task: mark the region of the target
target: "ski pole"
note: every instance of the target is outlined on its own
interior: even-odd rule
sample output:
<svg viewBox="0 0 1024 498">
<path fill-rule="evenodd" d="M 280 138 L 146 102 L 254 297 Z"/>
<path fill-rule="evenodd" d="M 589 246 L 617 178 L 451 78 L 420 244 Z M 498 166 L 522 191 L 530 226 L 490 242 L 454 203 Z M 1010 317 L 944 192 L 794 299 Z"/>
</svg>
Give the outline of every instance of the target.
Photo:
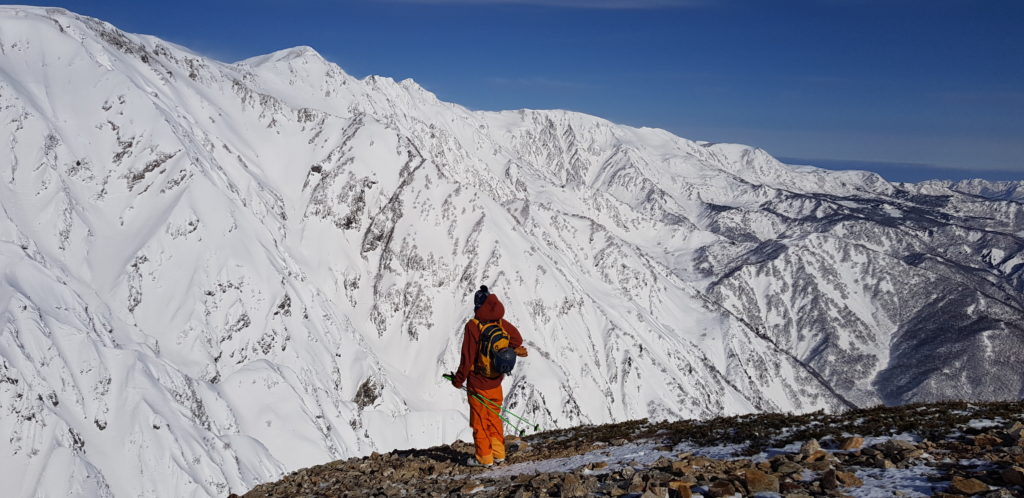
<svg viewBox="0 0 1024 498">
<path fill-rule="evenodd" d="M 488 404 L 500 410 L 504 413 L 512 416 L 528 426 L 532 426 L 532 428 L 535 432 L 539 432 L 539 424 L 536 424 L 515 413 L 508 410 L 488 399 L 481 396 L 477 393 L 468 390 L 468 388 L 461 388 L 474 396 L 479 400 L 486 404 Z M 520 423 L 513 424 L 522 436 L 525 431 L 520 429 Z M 442 376 L 451 382 L 452 376 L 447 374 Z M 503 418 L 502 419 L 511 424 L 512 423 Z"/>
<path fill-rule="evenodd" d="M 539 424 L 535 424 L 520 416 L 508 410 L 488 399 L 474 392 L 470 391 L 465 387 L 460 388 L 483 403 L 486 408 L 500 417 L 504 421 L 510 425 L 514 426 L 521 437 L 525 434 L 525 430 L 520 429 L 520 424 L 515 424 L 503 417 L 492 409 L 485 405 L 490 405 L 498 409 L 503 413 L 510 415 L 532 427 L 535 432 L 539 432 Z M 449 374 L 444 374 L 441 376 L 450 382 L 453 380 L 453 376 Z"/>
<path fill-rule="evenodd" d="M 520 436 L 523 435 L 523 431 L 519 429 L 518 425 L 514 424 L 509 420 L 502 416 L 501 413 L 497 412 L 489 406 L 487 406 L 488 403 L 494 406 L 494 403 L 481 396 L 477 393 L 469 391 L 466 387 L 459 388 L 470 394 L 470 396 L 480 401 L 483 407 L 493 414 L 497 416 L 504 422 L 510 426 L 514 427 Z M 449 381 L 452 381 L 452 377 L 448 375 L 442 375 L 442 377 Z"/>
<path fill-rule="evenodd" d="M 539 432 L 539 424 L 535 424 L 524 418 L 515 413 L 501 407 L 493 403 L 491 400 L 481 397 L 485 402 L 494 406 L 498 408 L 501 408 L 503 412 L 514 417 L 528 426 L 532 426 L 535 432 Z"/>
<path fill-rule="evenodd" d="M 533 430 L 536 432 L 539 432 L 539 424 L 536 424 L 515 413 L 508 410 L 494 403 L 490 400 L 485 398 L 481 398 L 485 402 L 496 408 L 497 408 L 521 421 L 529 426 L 533 426 Z M 442 377 L 450 381 L 452 380 L 452 376 L 448 374 L 444 374 Z M 463 389 L 468 392 L 468 389 Z"/>
<path fill-rule="evenodd" d="M 493 409 L 485 404 L 488 400 L 477 393 L 470 392 L 468 389 L 464 389 L 474 398 L 475 398 L 489 411 L 497 416 L 509 426 L 514 429 L 519 436 L 523 436 L 525 432 L 524 430 L 520 429 L 519 425 L 502 416 L 502 413 L 510 413 L 499 408 L 499 412 L 497 412 Z"/>
</svg>

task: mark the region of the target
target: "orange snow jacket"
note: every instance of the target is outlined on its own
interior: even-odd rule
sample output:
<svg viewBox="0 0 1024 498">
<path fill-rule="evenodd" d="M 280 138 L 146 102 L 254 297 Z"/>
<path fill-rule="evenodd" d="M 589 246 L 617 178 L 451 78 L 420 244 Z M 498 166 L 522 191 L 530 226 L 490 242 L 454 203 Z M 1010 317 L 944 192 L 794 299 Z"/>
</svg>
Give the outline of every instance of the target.
<svg viewBox="0 0 1024 498">
<path fill-rule="evenodd" d="M 481 330 L 473 320 L 469 320 L 466 324 L 461 353 L 460 365 L 454 375 L 453 384 L 456 388 L 461 388 L 468 378 L 468 390 L 475 391 L 492 389 L 500 386 L 504 376 L 493 379 L 489 379 L 478 374 L 474 370 L 476 357 L 479 353 L 479 339 Z M 504 314 L 504 307 L 496 295 L 490 294 L 475 314 L 475 318 L 482 322 L 487 322 L 500 320 L 503 328 L 510 335 L 510 348 L 521 348 L 523 340 L 517 328 L 503 318 Z"/>
</svg>

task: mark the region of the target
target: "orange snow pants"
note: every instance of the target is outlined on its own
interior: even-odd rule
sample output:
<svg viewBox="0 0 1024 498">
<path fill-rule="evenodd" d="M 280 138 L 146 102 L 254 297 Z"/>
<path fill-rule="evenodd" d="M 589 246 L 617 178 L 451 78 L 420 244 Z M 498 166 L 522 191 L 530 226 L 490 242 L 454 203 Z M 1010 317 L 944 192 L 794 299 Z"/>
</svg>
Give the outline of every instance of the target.
<svg viewBox="0 0 1024 498">
<path fill-rule="evenodd" d="M 498 415 L 503 402 L 503 393 L 501 385 L 495 388 L 475 391 L 475 393 L 492 402 L 493 405 L 479 400 L 471 394 L 469 395 L 470 419 L 475 444 L 476 458 L 482 464 L 492 464 L 495 459 L 505 459 L 504 433 L 502 421 Z"/>
</svg>

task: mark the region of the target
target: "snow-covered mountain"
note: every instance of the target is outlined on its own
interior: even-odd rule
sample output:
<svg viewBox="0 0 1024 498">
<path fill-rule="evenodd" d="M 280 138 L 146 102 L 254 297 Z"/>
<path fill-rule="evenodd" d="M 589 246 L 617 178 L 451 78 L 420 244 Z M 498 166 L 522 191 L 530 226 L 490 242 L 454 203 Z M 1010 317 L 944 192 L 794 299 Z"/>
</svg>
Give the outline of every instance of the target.
<svg viewBox="0 0 1024 498">
<path fill-rule="evenodd" d="M 464 397 L 439 378 L 454 367 L 473 290 L 486 283 L 498 293 L 532 353 L 505 384 L 509 407 L 551 428 L 638 418 L 706 417 L 760 411 L 805 411 L 945 398 L 998 399 L 1024 395 L 1020 350 L 1024 342 L 1024 209 L 1017 184 L 890 184 L 875 174 L 789 166 L 750 146 L 687 141 L 661 130 L 624 127 L 592 116 L 562 111 L 475 112 L 440 100 L 410 80 L 351 76 L 304 46 L 228 65 L 153 37 L 123 33 L 109 24 L 58 9 L 0 6 L 0 121 L 9 152 L 0 154 L 0 386 L 0 478 L 15 495 L 217 496 L 238 492 L 297 468 L 378 450 L 429 446 L 468 436 Z"/>
</svg>

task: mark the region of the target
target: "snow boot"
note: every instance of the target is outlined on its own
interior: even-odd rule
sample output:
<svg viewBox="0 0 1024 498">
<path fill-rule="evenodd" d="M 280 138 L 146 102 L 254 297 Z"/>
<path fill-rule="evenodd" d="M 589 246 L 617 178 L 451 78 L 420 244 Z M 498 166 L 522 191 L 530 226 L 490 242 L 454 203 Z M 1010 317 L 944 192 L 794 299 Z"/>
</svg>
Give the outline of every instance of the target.
<svg viewBox="0 0 1024 498">
<path fill-rule="evenodd" d="M 475 456 L 469 456 L 465 464 L 465 465 L 471 467 L 482 467 L 486 468 L 492 466 L 492 464 L 486 464 L 479 462 Z"/>
</svg>

